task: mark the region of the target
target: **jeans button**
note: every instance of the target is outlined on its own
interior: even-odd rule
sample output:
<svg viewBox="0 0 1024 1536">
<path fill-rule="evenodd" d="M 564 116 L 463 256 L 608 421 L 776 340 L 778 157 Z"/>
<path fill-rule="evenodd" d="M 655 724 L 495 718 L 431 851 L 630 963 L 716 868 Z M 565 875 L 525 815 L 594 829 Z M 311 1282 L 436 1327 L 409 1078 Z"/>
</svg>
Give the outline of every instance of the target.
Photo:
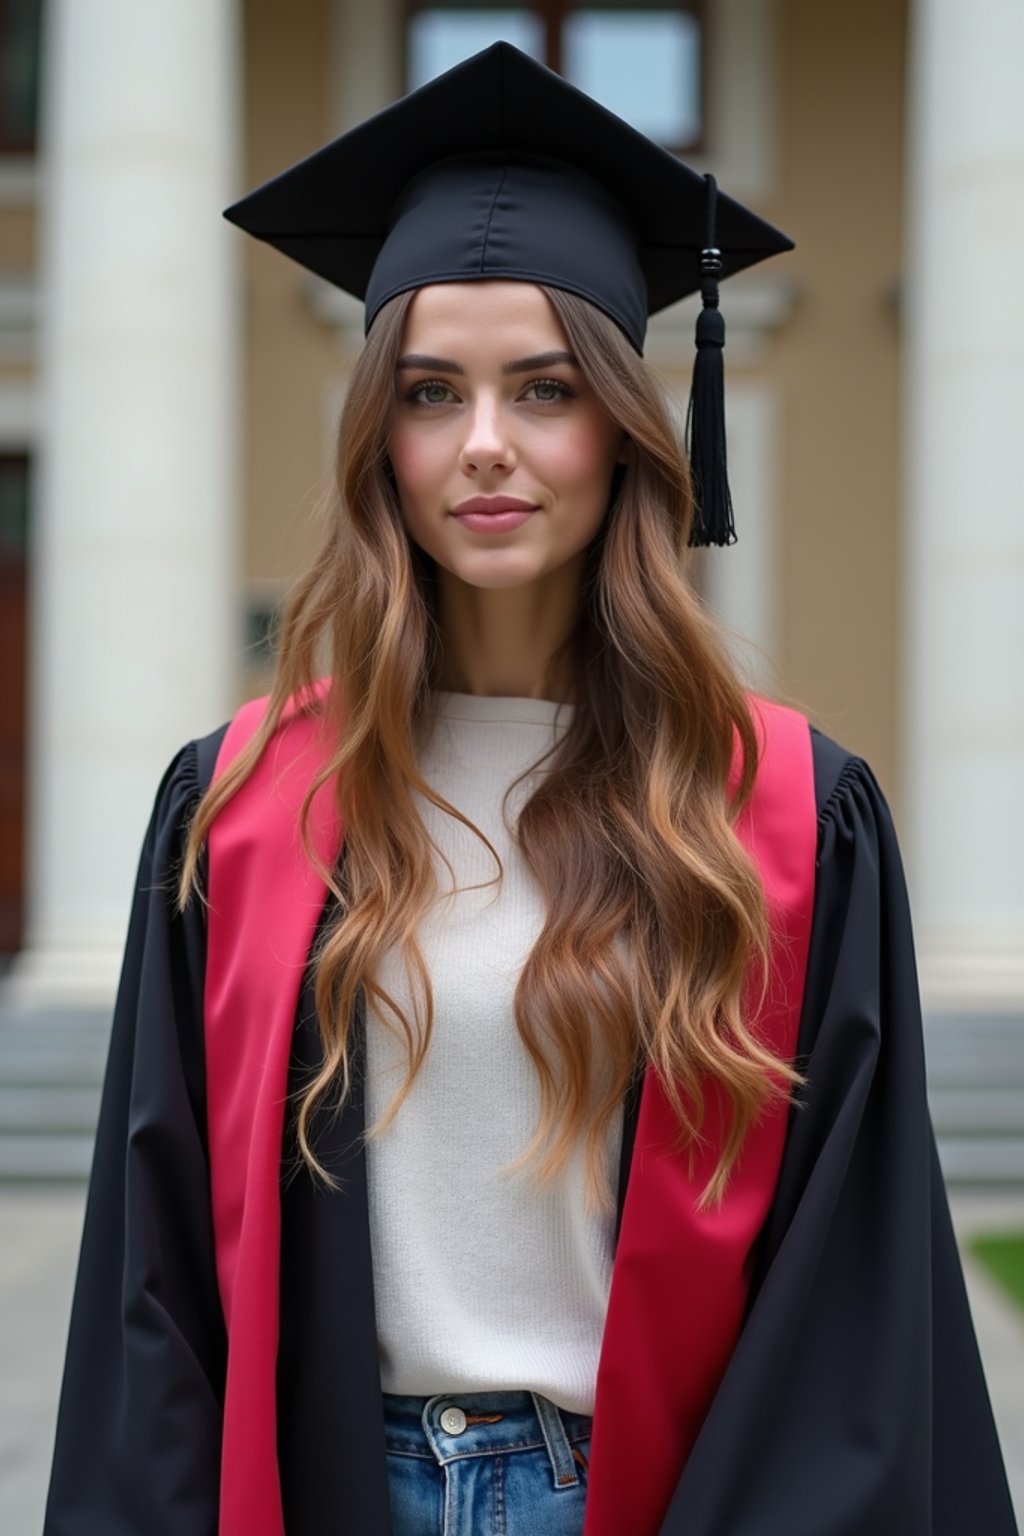
<svg viewBox="0 0 1024 1536">
<path fill-rule="evenodd" d="M 467 1424 L 465 1413 L 459 1407 L 448 1407 L 440 1414 L 440 1425 L 445 1432 L 454 1436 L 460 1435 L 465 1431 Z"/>
</svg>

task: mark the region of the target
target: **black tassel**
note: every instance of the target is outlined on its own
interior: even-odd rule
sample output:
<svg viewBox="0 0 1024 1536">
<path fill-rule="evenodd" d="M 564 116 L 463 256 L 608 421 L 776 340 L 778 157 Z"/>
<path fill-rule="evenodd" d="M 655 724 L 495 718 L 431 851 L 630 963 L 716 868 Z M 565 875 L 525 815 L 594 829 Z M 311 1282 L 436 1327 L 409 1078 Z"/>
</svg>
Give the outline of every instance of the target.
<svg viewBox="0 0 1024 1536">
<path fill-rule="evenodd" d="M 715 243 L 717 187 L 714 176 L 707 174 L 707 243 L 701 254 L 703 307 L 696 326 L 696 355 L 686 426 L 687 442 L 695 504 L 689 544 L 693 547 L 714 545 L 724 547 L 737 542 L 727 472 L 724 397 L 724 362 L 725 324 L 719 308 L 719 275 L 722 268 L 721 253 Z"/>
</svg>

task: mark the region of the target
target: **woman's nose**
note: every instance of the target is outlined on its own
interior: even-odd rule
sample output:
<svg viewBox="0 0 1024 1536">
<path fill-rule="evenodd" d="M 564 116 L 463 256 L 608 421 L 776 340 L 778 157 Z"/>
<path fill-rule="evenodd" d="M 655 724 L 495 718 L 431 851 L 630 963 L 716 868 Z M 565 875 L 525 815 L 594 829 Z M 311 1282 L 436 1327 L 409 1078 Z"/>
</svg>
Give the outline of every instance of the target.
<svg viewBox="0 0 1024 1536">
<path fill-rule="evenodd" d="M 514 449 L 511 439 L 508 418 L 496 401 L 487 397 L 482 397 L 474 403 L 469 413 L 460 457 L 464 467 L 478 470 L 510 464 L 514 458 Z"/>
</svg>

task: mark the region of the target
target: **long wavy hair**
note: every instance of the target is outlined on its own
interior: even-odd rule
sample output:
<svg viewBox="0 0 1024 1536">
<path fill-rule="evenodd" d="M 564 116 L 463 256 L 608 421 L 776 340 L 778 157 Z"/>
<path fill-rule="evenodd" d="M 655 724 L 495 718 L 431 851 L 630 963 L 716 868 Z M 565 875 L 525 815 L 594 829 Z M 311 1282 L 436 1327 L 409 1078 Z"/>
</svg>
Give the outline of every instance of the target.
<svg viewBox="0 0 1024 1536">
<path fill-rule="evenodd" d="M 703 1206 L 719 1204 L 747 1132 L 769 1103 L 790 1097 L 801 1076 L 760 1041 L 752 1024 L 768 983 L 769 921 L 759 874 L 733 829 L 755 781 L 759 751 L 748 703 L 713 619 L 686 575 L 693 503 L 687 462 L 662 387 L 613 321 L 581 297 L 539 284 L 552 304 L 590 386 L 632 441 L 631 461 L 613 471 L 606 517 L 587 550 L 575 628 L 559 654 L 575 678 L 575 713 L 519 816 L 514 838 L 545 899 L 546 919 L 513 995 L 516 1029 L 539 1077 L 540 1115 L 534 1136 L 509 1173 L 529 1166 L 543 1187 L 557 1177 L 582 1136 L 586 1137 L 586 1199 L 590 1210 L 614 1206 L 605 1139 L 638 1064 L 654 1068 L 678 1118 L 678 1150 L 693 1153 L 705 1138 L 707 1090 L 715 1085 L 726 1111 L 717 1164 L 700 1197 Z M 416 761 L 444 658 L 437 613 L 436 564 L 407 535 L 387 450 L 405 318 L 414 293 L 406 291 L 381 308 L 353 370 L 338 429 L 335 483 L 322 501 L 320 545 L 281 608 L 274 678 L 268 706 L 257 734 L 202 797 L 190 826 L 177 895 L 182 908 L 200 884 L 200 855 L 212 821 L 248 777 L 297 695 L 324 717 L 330 760 L 308 786 L 300 817 L 304 846 L 338 902 L 334 917 L 312 959 L 324 1064 L 299 1095 L 296 1142 L 314 1176 L 336 1183 L 315 1153 L 314 1115 L 340 1106 L 351 1087 L 351 1030 L 359 987 L 406 1048 L 407 1076 L 367 1138 L 382 1135 L 399 1111 L 428 1051 L 433 1025 L 433 989 L 416 935 L 417 922 L 438 896 L 430 836 L 416 807 L 414 791 L 477 834 L 504 872 L 490 839 L 422 779 Z M 345 831 L 343 860 L 330 870 L 315 857 L 309 838 L 310 802 L 330 780 Z M 382 956 L 394 945 L 420 977 L 426 1024 L 413 1023 L 376 979 Z M 727 782 L 736 742 L 743 770 L 731 799 Z M 314 702 L 311 685 L 324 672 L 331 684 Z"/>
</svg>

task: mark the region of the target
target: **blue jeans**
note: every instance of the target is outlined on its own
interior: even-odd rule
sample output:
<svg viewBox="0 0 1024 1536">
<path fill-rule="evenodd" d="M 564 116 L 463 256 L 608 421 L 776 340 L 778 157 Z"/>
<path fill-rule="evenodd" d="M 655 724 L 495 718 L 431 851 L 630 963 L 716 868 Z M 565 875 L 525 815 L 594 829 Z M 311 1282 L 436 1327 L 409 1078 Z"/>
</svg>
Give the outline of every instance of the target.
<svg viewBox="0 0 1024 1536">
<path fill-rule="evenodd" d="M 393 1536 L 571 1536 L 580 1536 L 583 1526 L 592 1420 L 587 1416 L 564 1411 L 542 1395 L 526 1391 L 497 1391 L 413 1397 L 384 1394 L 385 1433 Z"/>
</svg>

